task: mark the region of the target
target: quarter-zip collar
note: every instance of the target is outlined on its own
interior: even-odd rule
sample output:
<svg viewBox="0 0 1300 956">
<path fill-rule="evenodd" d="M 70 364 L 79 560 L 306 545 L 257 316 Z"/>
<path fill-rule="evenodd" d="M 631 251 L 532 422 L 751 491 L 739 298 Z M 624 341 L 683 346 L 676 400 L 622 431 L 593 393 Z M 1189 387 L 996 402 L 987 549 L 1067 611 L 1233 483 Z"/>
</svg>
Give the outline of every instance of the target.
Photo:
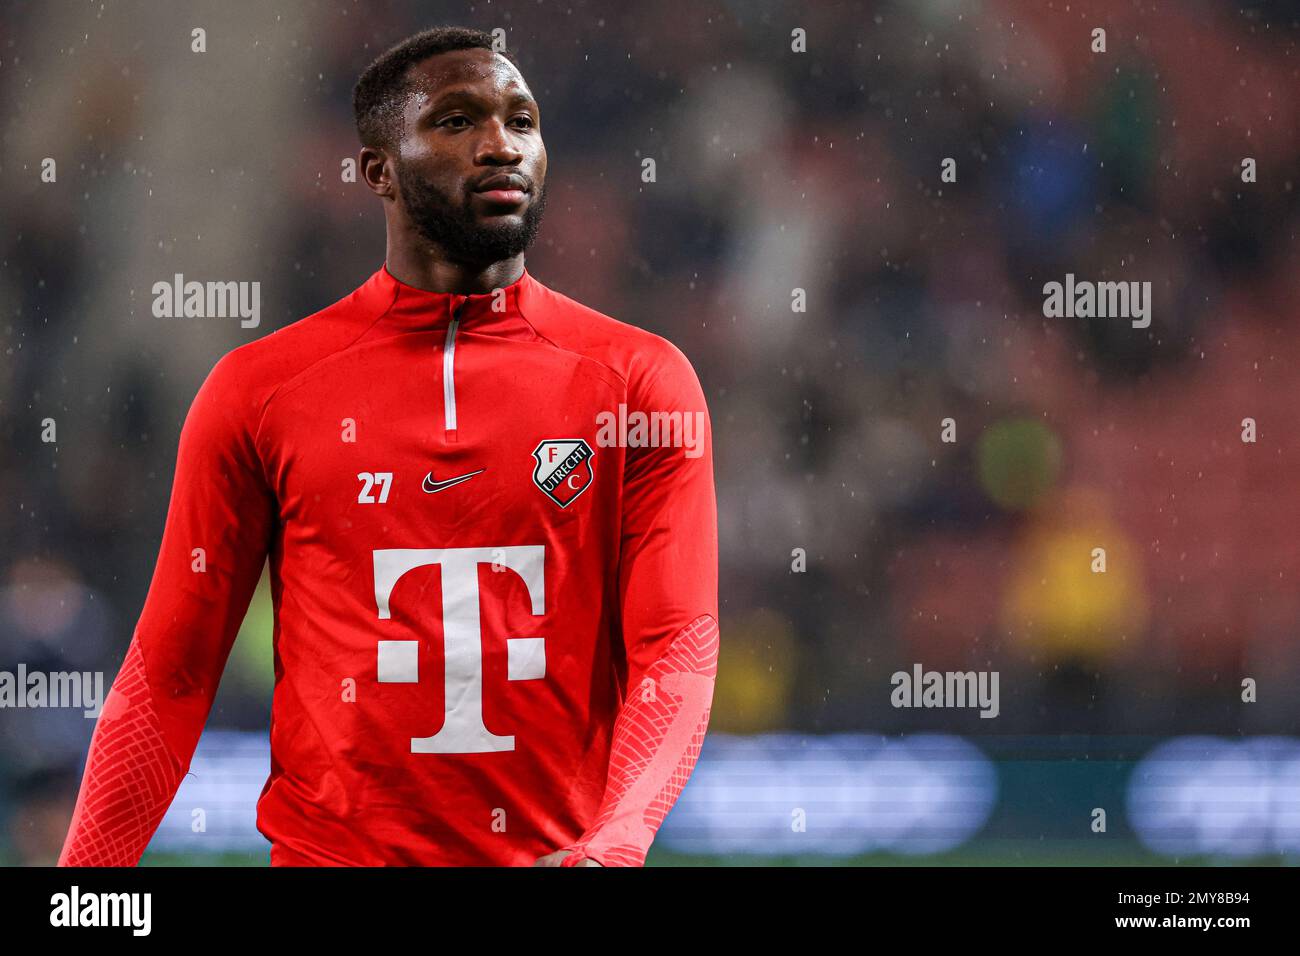
<svg viewBox="0 0 1300 956">
<path fill-rule="evenodd" d="M 446 331 L 454 317 L 458 320 L 459 332 L 532 338 L 535 334 L 525 319 L 530 304 L 539 294 L 540 286 L 525 269 L 518 280 L 509 285 L 487 293 L 468 295 L 430 291 L 409 285 L 392 276 L 385 264 L 378 269 L 356 293 L 367 312 L 378 315 L 378 325 L 409 331 Z"/>
<path fill-rule="evenodd" d="M 384 264 L 354 295 L 366 314 L 376 316 L 364 334 L 365 338 L 405 333 L 428 333 L 440 357 L 442 441 L 451 445 L 459 442 L 464 425 L 457 403 L 457 355 L 467 342 L 479 336 L 525 339 L 534 339 L 538 336 L 524 316 L 529 304 L 544 291 L 525 270 L 514 283 L 488 293 L 469 295 L 436 292 L 411 286 L 396 279 Z"/>
</svg>

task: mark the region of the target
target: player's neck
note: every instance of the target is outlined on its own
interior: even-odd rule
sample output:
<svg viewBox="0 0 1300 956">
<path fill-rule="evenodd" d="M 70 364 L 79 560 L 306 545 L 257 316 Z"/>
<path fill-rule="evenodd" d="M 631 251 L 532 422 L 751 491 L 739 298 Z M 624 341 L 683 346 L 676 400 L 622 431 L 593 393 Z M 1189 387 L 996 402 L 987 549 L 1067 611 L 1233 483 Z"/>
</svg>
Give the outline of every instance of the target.
<svg viewBox="0 0 1300 956">
<path fill-rule="evenodd" d="M 486 293 L 512 284 L 522 276 L 524 269 L 524 254 L 481 266 L 455 262 L 433 255 L 426 250 L 390 243 L 387 252 L 386 263 L 389 273 L 400 282 L 427 291 L 465 295 Z"/>
</svg>

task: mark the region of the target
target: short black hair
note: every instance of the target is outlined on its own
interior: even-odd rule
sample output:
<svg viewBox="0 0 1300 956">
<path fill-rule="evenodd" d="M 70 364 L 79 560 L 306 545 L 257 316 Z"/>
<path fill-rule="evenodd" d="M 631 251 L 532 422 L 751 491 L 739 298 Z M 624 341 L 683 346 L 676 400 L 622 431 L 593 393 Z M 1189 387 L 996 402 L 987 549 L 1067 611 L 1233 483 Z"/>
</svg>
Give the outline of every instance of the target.
<svg viewBox="0 0 1300 956">
<path fill-rule="evenodd" d="M 494 37 L 483 31 L 463 27 L 445 26 L 424 31 L 406 38 L 383 53 L 362 72 L 353 90 L 353 104 L 356 127 L 362 146 L 390 149 L 400 136 L 401 106 L 410 87 L 409 71 L 412 66 L 434 55 L 460 50 L 481 48 L 495 51 L 517 66 L 514 56 L 503 50 L 494 50 Z"/>
</svg>

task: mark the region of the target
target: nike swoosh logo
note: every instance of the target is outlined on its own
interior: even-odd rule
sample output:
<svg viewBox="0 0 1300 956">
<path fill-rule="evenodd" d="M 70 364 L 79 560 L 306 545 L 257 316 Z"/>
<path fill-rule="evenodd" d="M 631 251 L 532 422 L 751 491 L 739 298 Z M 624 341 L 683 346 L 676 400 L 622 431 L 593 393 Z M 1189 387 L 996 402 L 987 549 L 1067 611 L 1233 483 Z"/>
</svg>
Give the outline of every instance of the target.
<svg viewBox="0 0 1300 956">
<path fill-rule="evenodd" d="M 481 469 L 450 479 L 439 481 L 434 481 L 431 472 L 426 475 L 423 482 L 423 490 L 427 493 L 436 493 L 463 482 L 485 471 L 487 469 Z"/>
</svg>

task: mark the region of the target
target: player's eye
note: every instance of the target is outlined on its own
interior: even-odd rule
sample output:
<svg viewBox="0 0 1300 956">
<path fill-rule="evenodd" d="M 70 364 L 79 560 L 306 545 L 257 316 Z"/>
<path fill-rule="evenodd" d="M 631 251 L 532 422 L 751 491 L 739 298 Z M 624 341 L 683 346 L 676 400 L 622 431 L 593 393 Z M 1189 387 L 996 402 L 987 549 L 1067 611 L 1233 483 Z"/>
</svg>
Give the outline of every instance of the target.
<svg viewBox="0 0 1300 956">
<path fill-rule="evenodd" d="M 463 115 L 458 114 L 444 118 L 437 123 L 437 126 L 461 129 L 471 125 L 469 118 Z"/>
<path fill-rule="evenodd" d="M 522 114 L 511 118 L 510 123 L 518 128 L 532 129 L 534 125 L 532 117 L 526 114 Z"/>
</svg>

